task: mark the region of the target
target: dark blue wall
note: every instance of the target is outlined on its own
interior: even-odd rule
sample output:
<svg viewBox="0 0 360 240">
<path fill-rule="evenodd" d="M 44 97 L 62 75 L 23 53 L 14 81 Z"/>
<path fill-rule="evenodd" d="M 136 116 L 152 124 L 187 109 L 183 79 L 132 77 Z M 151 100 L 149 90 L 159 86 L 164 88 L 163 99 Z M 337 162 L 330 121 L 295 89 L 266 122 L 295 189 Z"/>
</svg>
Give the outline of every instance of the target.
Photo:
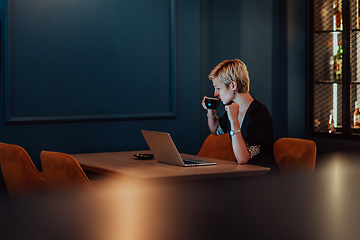
<svg viewBox="0 0 360 240">
<path fill-rule="evenodd" d="M 2 5 L 2 25 L 3 35 L 0 116 L 0 141 L 20 145 L 29 153 L 37 167 L 41 168 L 39 157 L 41 150 L 48 150 L 73 153 L 135 150 L 148 149 L 139 130 L 144 129 L 170 132 L 180 152 L 196 154 L 208 133 L 206 115 L 200 104 L 203 95 L 213 95 L 212 83 L 206 78 L 212 68 L 225 59 L 239 58 L 247 64 L 251 77 L 250 93 L 268 107 L 274 118 L 275 139 L 283 136 L 306 137 L 306 99 L 305 95 L 306 81 L 306 28 L 305 1 L 265 0 L 180 0 L 144 0 L 128 1 L 110 0 L 106 1 L 96 0 L 57 0 L 43 1 L 3 0 Z"/>
<path fill-rule="evenodd" d="M 306 111 L 306 73 L 306 23 L 306 0 L 276 0 L 268 1 L 264 0 L 238 1 L 226 0 L 224 1 L 202 1 L 201 12 L 201 73 L 202 79 L 207 79 L 207 75 L 211 69 L 224 59 L 239 58 L 247 64 L 250 76 L 250 94 L 265 104 L 271 112 L 273 119 L 275 140 L 283 136 L 307 138 L 306 124 L 307 120 Z M 202 91 L 212 92 L 212 84 L 202 87 Z M 208 133 L 207 126 L 203 126 L 202 133 Z M 206 121 L 206 117 L 202 117 L 202 121 Z"/>
</svg>

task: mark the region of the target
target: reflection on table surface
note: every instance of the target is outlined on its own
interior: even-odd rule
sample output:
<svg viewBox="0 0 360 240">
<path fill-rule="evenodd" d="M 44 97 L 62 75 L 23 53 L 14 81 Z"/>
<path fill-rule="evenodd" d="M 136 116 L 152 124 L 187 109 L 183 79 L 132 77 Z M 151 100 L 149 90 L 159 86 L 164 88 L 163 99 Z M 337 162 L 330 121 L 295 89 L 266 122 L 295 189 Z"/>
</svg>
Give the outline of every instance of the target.
<svg viewBox="0 0 360 240">
<path fill-rule="evenodd" d="M 30 198 L 13 200 L 1 199 L 1 213 L 0 228 L 2 239 L 144 239 L 290 239 L 358 239 L 359 234 L 358 225 L 360 221 L 360 168 L 359 155 L 335 154 L 327 156 L 327 163 L 322 165 L 318 172 L 312 175 L 279 177 L 259 177 L 219 179 L 160 184 L 137 182 L 121 179 L 107 181 L 96 194 L 78 191 L 49 196 L 35 196 Z"/>
</svg>

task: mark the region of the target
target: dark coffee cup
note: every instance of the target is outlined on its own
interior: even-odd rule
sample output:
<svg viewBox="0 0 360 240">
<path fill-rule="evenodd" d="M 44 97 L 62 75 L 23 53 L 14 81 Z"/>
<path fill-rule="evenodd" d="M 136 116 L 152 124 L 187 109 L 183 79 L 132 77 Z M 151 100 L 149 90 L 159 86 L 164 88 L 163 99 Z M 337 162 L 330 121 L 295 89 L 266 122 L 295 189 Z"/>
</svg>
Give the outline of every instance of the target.
<svg viewBox="0 0 360 240">
<path fill-rule="evenodd" d="M 215 109 L 219 106 L 220 102 L 221 101 L 217 98 L 205 97 L 205 104 L 208 109 Z"/>
</svg>

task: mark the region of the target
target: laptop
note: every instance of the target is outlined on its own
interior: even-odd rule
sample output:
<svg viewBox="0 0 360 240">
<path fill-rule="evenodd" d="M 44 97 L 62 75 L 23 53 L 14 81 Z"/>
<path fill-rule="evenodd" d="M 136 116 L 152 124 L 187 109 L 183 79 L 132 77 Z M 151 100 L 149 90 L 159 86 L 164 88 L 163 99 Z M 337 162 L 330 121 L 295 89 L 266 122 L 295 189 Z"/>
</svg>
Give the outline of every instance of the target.
<svg viewBox="0 0 360 240">
<path fill-rule="evenodd" d="M 145 130 L 141 130 L 144 137 L 157 162 L 187 167 L 190 166 L 199 166 L 216 165 L 216 162 L 211 162 L 193 158 L 182 158 L 175 145 L 169 133 L 152 131 Z"/>
</svg>

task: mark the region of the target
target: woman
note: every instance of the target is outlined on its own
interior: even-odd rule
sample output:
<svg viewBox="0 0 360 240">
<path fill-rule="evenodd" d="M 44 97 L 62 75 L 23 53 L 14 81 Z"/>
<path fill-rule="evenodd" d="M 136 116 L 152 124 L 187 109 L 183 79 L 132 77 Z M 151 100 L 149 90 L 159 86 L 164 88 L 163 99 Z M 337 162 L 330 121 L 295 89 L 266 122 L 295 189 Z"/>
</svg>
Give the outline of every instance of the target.
<svg viewBox="0 0 360 240">
<path fill-rule="evenodd" d="M 207 109 L 203 99 L 202 104 L 204 109 L 208 110 L 208 123 L 211 133 L 217 135 L 226 133 L 230 133 L 234 154 L 237 160 L 238 164 L 245 164 L 247 163 L 271 168 L 271 172 L 278 172 L 278 168 L 274 157 L 273 148 L 274 144 L 273 135 L 273 127 L 271 115 L 265 106 L 255 99 L 249 93 L 249 75 L 245 64 L 237 59 L 224 61 L 216 66 L 209 75 L 209 79 L 212 80 L 215 90 L 214 95 L 220 99 L 225 106 L 226 113 L 220 118 L 216 115 L 216 110 L 212 109 Z"/>
</svg>

